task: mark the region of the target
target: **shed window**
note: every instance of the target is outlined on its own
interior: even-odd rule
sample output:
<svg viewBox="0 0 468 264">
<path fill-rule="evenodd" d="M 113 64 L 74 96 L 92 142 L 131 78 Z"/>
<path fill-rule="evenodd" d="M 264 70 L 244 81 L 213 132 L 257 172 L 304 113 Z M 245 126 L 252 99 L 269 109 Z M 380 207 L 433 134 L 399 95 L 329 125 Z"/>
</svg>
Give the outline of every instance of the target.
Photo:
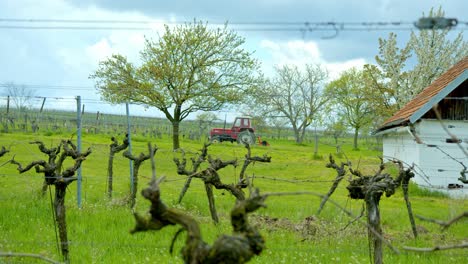
<svg viewBox="0 0 468 264">
<path fill-rule="evenodd" d="M 462 141 L 461 139 L 447 138 L 446 141 L 446 143 L 461 143 Z"/>
</svg>

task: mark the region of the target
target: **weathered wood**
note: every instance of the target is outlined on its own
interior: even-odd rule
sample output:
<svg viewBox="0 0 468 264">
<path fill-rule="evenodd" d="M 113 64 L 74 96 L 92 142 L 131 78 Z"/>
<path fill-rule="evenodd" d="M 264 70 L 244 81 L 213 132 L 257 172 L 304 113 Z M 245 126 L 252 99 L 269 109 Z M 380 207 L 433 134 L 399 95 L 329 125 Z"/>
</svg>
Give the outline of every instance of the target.
<svg viewBox="0 0 468 264">
<path fill-rule="evenodd" d="M 384 193 L 386 197 L 389 197 L 395 193 L 396 188 L 403 185 L 403 190 L 405 194 L 405 199 L 410 217 L 410 222 L 412 218 L 411 204 L 409 203 L 408 190 L 409 179 L 414 176 L 410 168 L 406 170 L 403 167 L 400 162 L 399 170 L 400 169 L 398 177 L 394 180 L 390 174 L 382 172 L 385 170 L 385 166 L 382 159 L 378 171 L 373 175 L 363 175 L 360 171 L 352 169 L 350 165 L 349 171 L 354 178 L 350 178 L 347 188 L 351 199 L 360 199 L 364 200 L 367 212 L 368 238 L 373 250 L 373 254 L 372 258 L 374 263 L 382 263 L 383 259 L 382 246 L 384 241 L 382 239 L 382 232 L 380 220 L 380 212 L 379 205 L 381 197 Z M 342 169 L 343 168 L 336 166 L 331 166 L 327 165 L 327 166 L 336 170 L 339 175 Z M 413 231 L 416 236 L 414 220 L 413 218 L 412 225 Z"/>
<path fill-rule="evenodd" d="M 87 156 L 91 154 L 91 149 L 89 149 L 83 153 L 78 152 L 76 146 L 69 140 L 62 140 L 58 147 L 48 149 L 42 142 L 38 141 L 31 142 L 31 144 L 37 144 L 40 151 L 43 153 L 48 155 L 48 161 L 42 160 L 33 161 L 24 167 L 18 162 L 13 159 L 9 162 L 13 164 L 17 165 L 17 170 L 21 173 L 28 171 L 34 167 L 36 172 L 44 174 L 44 182 L 46 186 L 50 185 L 54 185 L 55 189 L 54 204 L 54 215 L 59 231 L 60 244 L 61 252 L 65 262 L 69 262 L 69 252 L 67 232 L 65 200 L 66 190 L 68 185 L 78 178 L 73 177 L 80 166 Z M 63 163 L 68 156 L 74 160 L 73 165 L 62 171 Z"/>
<path fill-rule="evenodd" d="M 253 156 L 252 158 L 251 152 L 250 145 L 244 143 L 245 148 L 247 149 L 247 153 L 245 156 L 244 162 L 239 176 L 239 182 L 243 182 L 243 181 L 245 177 L 245 172 L 247 168 L 251 163 L 256 162 L 271 162 L 271 157 L 266 155 L 266 153 L 263 157 Z"/>
<path fill-rule="evenodd" d="M 397 160 L 392 161 L 399 166 L 399 175 L 397 179 L 396 178 L 395 183 L 401 185 L 403 191 L 405 202 L 407 208 L 408 214 L 414 237 L 415 238 L 417 238 L 418 234 L 411 203 L 409 199 L 409 185 L 410 179 L 414 177 L 415 176 L 413 172 L 412 171 L 412 167 L 405 170 L 401 161 Z"/>
<path fill-rule="evenodd" d="M 9 152 L 9 150 L 7 150 L 3 145 L 2 148 L 0 150 L 0 157 L 4 156 L 5 154 Z"/>
<path fill-rule="evenodd" d="M 455 249 L 468 248 L 468 243 L 466 242 L 461 242 L 463 243 L 452 245 L 443 245 L 445 246 L 438 245 L 431 248 L 421 248 L 415 247 L 403 246 L 403 249 L 410 251 L 423 252 L 431 252 L 445 250 Z"/>
<path fill-rule="evenodd" d="M 213 193 L 212 185 L 209 183 L 205 183 L 205 189 L 206 191 L 209 204 L 209 208 L 212 219 L 216 225 L 219 221 L 215 205 L 215 201 Z"/>
<path fill-rule="evenodd" d="M 142 196 L 151 201 L 150 213 L 150 217 L 144 217 L 136 213 L 134 214 L 136 222 L 135 228 L 131 232 L 132 234 L 139 232 L 150 230 L 159 230 L 168 225 L 180 225 L 187 233 L 185 244 L 181 251 L 185 263 L 195 264 L 202 263 L 244 263 L 250 260 L 253 256 L 258 255 L 262 252 L 265 247 L 265 242 L 258 230 L 249 224 L 247 219 L 249 214 L 261 207 L 265 207 L 263 203 L 267 196 L 260 196 L 258 191 L 254 192 L 251 197 L 245 200 L 236 202 L 235 206 L 231 212 L 231 223 L 233 227 L 233 235 L 221 235 L 211 246 L 203 241 L 198 223 L 191 217 L 177 210 L 167 207 L 160 198 L 160 191 L 159 184 L 163 178 L 151 182 L 149 187 L 142 191 Z"/>
<path fill-rule="evenodd" d="M 130 197 L 129 204 L 132 209 L 135 205 L 136 194 L 138 189 L 138 175 L 140 167 L 144 161 L 148 160 L 149 159 L 155 154 L 158 149 L 159 148 L 156 148 L 152 149 L 153 153 L 146 154 L 142 152 L 139 156 L 133 156 L 128 149 L 123 154 L 123 156 L 133 161 L 133 176 L 132 174 L 133 182 L 133 187 L 130 191 Z"/>
<path fill-rule="evenodd" d="M 180 175 L 184 175 L 189 176 L 184 185 L 179 196 L 178 203 L 181 203 L 182 200 L 185 195 L 185 194 L 190 186 L 192 178 L 190 176 L 191 175 L 197 172 L 201 164 L 206 161 L 208 153 L 208 147 L 212 144 L 210 143 L 205 143 L 202 149 L 201 148 L 201 153 L 195 158 L 191 158 L 192 164 L 192 169 L 187 171 L 186 167 L 187 163 L 187 159 L 185 157 L 185 153 L 181 148 L 182 154 L 182 160 L 177 159 L 179 158 L 174 158 L 174 162 L 176 163 L 177 169 L 177 173 Z"/>
<path fill-rule="evenodd" d="M 115 154 L 127 148 L 129 144 L 128 138 L 128 134 L 126 134 L 122 144 L 119 145 L 119 144 L 116 138 L 114 137 L 111 138 L 112 143 L 109 146 L 110 149 L 109 154 L 107 176 L 107 192 L 108 198 L 112 198 L 113 186 L 113 162 Z"/>
<path fill-rule="evenodd" d="M 212 185 L 217 189 L 225 190 L 232 194 L 238 201 L 245 200 L 245 195 L 242 189 L 247 187 L 248 180 L 244 177 L 245 171 L 249 164 L 257 161 L 260 162 L 271 162 L 271 157 L 264 155 L 263 157 L 251 156 L 250 146 L 248 144 L 244 144 L 247 150 L 246 158 L 244 161 L 243 167 L 241 171 L 238 183 L 234 184 L 226 184 L 222 182 L 218 171 L 228 166 L 232 166 L 237 167 L 238 164 L 236 159 L 225 161 L 218 158 L 213 158 L 208 155 L 208 147 L 211 144 L 204 144 L 200 154 L 196 157 L 191 159 L 192 163 L 192 169 L 190 170 L 186 169 L 187 165 L 187 160 L 183 151 L 182 154 L 182 159 L 174 158 L 174 162 L 176 163 L 178 174 L 188 176 L 188 177 L 179 197 L 179 204 L 187 191 L 193 178 L 199 178 L 204 182 L 209 204 L 211 216 L 214 222 L 217 223 L 218 219 L 214 205 L 214 197 L 212 193 Z M 208 166 L 206 169 L 199 171 L 200 166 L 203 162 L 207 162 Z"/>
<path fill-rule="evenodd" d="M 245 200 L 245 195 L 241 188 L 236 184 L 226 184 L 222 183 L 219 175 L 216 170 L 212 168 L 208 168 L 208 169 L 202 171 L 198 173 L 192 175 L 191 177 L 200 179 L 206 184 L 211 184 L 217 189 L 225 190 L 232 194 L 238 200 Z"/>
<path fill-rule="evenodd" d="M 376 192 L 378 193 L 369 193 L 365 200 L 366 207 L 367 213 L 367 221 L 370 227 L 374 230 L 379 234 L 382 234 L 382 231 L 380 221 L 380 215 L 379 204 L 382 193 Z M 373 263 L 378 264 L 383 263 L 383 255 L 382 240 L 369 231 L 368 231 L 370 243 L 373 248 L 373 259 L 374 259 Z"/>
<path fill-rule="evenodd" d="M 345 163 L 341 163 L 341 166 L 338 166 L 335 161 L 332 155 L 330 155 L 329 158 L 329 163 L 325 166 L 328 168 L 332 168 L 336 170 L 337 174 L 337 175 L 330 189 L 322 200 L 320 204 L 319 208 L 317 211 L 317 215 L 319 215 L 324 207 L 327 201 L 334 192 L 338 186 L 339 184 L 346 174 L 345 166 L 350 166 L 350 162 Z"/>
<path fill-rule="evenodd" d="M 448 221 L 443 221 L 435 219 L 427 218 L 420 215 L 417 215 L 418 218 L 422 220 L 438 224 L 438 225 L 442 226 L 443 229 L 445 229 L 449 227 L 461 219 L 465 217 L 468 217 L 468 211 L 466 211 Z"/>
</svg>

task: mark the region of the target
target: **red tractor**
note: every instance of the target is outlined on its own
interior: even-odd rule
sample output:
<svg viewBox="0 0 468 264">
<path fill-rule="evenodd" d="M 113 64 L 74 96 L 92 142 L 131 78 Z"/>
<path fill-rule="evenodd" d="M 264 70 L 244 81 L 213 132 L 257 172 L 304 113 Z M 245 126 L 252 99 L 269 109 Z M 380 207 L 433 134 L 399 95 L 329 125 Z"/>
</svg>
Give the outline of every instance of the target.
<svg viewBox="0 0 468 264">
<path fill-rule="evenodd" d="M 254 129 L 251 125 L 251 120 L 247 117 L 236 117 L 231 129 L 221 128 L 215 128 L 211 129 L 210 134 L 210 142 L 215 143 L 226 141 L 230 141 L 231 143 L 235 141 L 239 143 L 246 143 L 250 145 L 254 144 L 256 140 L 256 137 L 254 133 Z"/>
</svg>

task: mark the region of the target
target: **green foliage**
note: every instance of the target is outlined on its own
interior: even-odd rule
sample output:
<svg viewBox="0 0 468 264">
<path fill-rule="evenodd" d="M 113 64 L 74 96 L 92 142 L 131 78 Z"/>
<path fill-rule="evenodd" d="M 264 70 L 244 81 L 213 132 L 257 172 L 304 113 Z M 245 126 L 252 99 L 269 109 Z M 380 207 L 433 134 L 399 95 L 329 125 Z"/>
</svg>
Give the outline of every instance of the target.
<svg viewBox="0 0 468 264">
<path fill-rule="evenodd" d="M 188 115 L 197 111 L 215 111 L 221 109 L 226 103 L 234 103 L 244 100 L 244 96 L 257 81 L 258 62 L 251 57 L 251 53 L 242 49 L 245 40 L 226 27 L 214 29 L 201 22 L 194 22 L 172 28 L 166 25 L 164 34 L 158 40 L 146 39 L 145 46 L 141 53 L 142 62 L 140 66 L 132 65 L 123 55 L 115 55 L 104 61 L 100 62 L 99 67 L 90 77 L 95 80 L 97 89 L 105 100 L 115 103 L 129 102 L 159 109 L 173 125 L 173 149 L 179 148 L 179 125 Z"/>
<path fill-rule="evenodd" d="M 354 129 L 354 149 L 358 149 L 358 139 L 359 131 L 370 124 L 375 116 L 374 107 L 372 100 L 372 90 L 367 86 L 364 80 L 364 72 L 356 69 L 357 68 L 353 68 L 346 71 L 337 79 L 328 84 L 326 88 L 326 92 L 331 98 L 332 109 L 331 111 L 339 115 L 346 125 Z"/>
<path fill-rule="evenodd" d="M 437 198 L 448 198 L 448 194 L 445 193 L 437 190 L 438 189 L 433 189 L 421 187 L 411 182 L 410 181 L 410 186 L 409 188 L 410 192 L 410 196 L 430 197 Z"/>
<path fill-rule="evenodd" d="M 76 184 L 71 184 L 67 193 L 67 224 L 70 231 L 70 263 L 183 263 L 178 253 L 184 240 L 183 233 L 176 242 L 174 255 L 169 254 L 168 250 L 172 237 L 179 227 L 171 227 L 160 231 L 130 235 L 129 231 L 134 225 L 132 212 L 122 201 L 127 197 L 129 190 L 129 161 L 119 154 L 114 158 L 114 198 L 110 201 L 106 195 L 106 166 L 109 152 L 110 136 L 101 134 L 84 134 L 83 147 L 92 146 L 93 153 L 83 164 L 83 209 L 77 209 Z M 299 195 L 298 196 L 270 197 L 266 200 L 266 206 L 248 220 L 258 226 L 267 243 L 267 249 L 249 263 L 327 263 L 331 262 L 358 263 L 368 262 L 368 248 L 366 227 L 356 222 L 347 226 L 351 219 L 344 212 L 330 204 L 326 205 L 319 218 L 311 217 L 316 211 L 321 199 L 313 196 Z M 59 261 L 49 196 L 43 197 L 39 195 L 43 178 L 32 171 L 19 175 L 14 166 L 4 165 L 0 169 L 0 252 L 24 252 L 41 254 Z M 335 176 L 335 171 L 325 168 L 324 160 L 312 160 L 313 144 L 298 145 L 292 140 L 269 140 L 270 147 L 255 146 L 252 150 L 252 155 L 272 155 L 272 162 L 267 164 L 257 163 L 247 169 L 247 176 L 255 175 L 254 186 L 260 188 L 262 193 L 276 192 L 312 191 L 325 194 Z M 157 174 L 166 176 L 166 181 L 161 184 L 162 198 L 168 206 L 187 211 L 201 223 L 201 230 L 204 240 L 211 242 L 218 236 L 232 231 L 229 221 L 229 213 L 235 202 L 232 196 L 225 192 L 214 190 L 216 205 L 221 221 L 216 227 L 211 221 L 203 182 L 194 179 L 181 205 L 176 202 L 186 178 L 176 174 L 176 168 L 172 159 L 181 153 L 171 151 L 172 141 L 167 137 L 156 140 L 142 137 L 132 143 L 133 153 L 147 152 L 147 141 L 155 143 L 159 149 L 155 156 Z M 429 247 L 439 244 L 454 244 L 468 237 L 468 231 L 463 223 L 454 225 L 443 234 L 438 226 L 422 222 L 417 223 L 425 232 L 416 240 L 411 239 L 411 231 L 402 194 L 398 193 L 390 198 L 381 198 L 381 215 L 385 236 L 393 245 L 399 248 L 403 245 Z M 0 164 L 16 155 L 14 159 L 23 162 L 39 159 L 42 155 L 32 150 L 28 142 L 42 139 L 47 146 L 54 146 L 63 138 L 70 138 L 69 134 L 47 136 L 12 133 L 0 137 L 0 145 L 10 146 L 11 152 L 0 158 Z M 467 200 L 455 200 L 442 197 L 414 195 L 409 194 L 415 214 L 446 220 L 467 209 Z M 452 263 L 465 263 L 466 255 L 462 249 L 428 254 L 404 253 L 397 256 L 386 249 L 384 253 L 384 261 L 390 263 L 440 263 L 448 260 Z M 381 153 L 363 148 L 359 151 L 352 151 L 352 139 L 344 136 L 342 150 L 350 161 L 364 173 L 375 173 Z M 212 157 L 226 160 L 234 158 L 241 160 L 245 155 L 245 147 L 235 144 L 225 143 L 209 146 L 209 152 Z M 362 204 L 347 197 L 346 184 L 344 179 L 331 199 L 337 202 L 355 215 L 359 215 Z M 227 167 L 220 172 L 223 182 L 236 183 L 240 168 Z M 199 141 L 184 140 L 184 147 L 187 157 L 200 150 L 201 145 Z M 334 139 L 321 137 L 321 153 L 335 153 Z M 145 187 L 151 176 L 150 162 L 141 165 L 141 189 Z M 145 212 L 150 204 L 138 195 L 136 211 Z M 0 259 L 3 262 L 36 263 L 30 259 L 11 259 Z M 306 225 L 306 217 L 313 219 Z"/>
</svg>

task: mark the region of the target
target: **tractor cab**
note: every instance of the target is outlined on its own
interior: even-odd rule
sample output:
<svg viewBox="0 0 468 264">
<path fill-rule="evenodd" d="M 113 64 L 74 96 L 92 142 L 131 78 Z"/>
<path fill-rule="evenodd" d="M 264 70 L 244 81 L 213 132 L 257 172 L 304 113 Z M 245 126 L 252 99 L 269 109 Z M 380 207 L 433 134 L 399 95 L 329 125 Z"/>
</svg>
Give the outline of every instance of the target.
<svg viewBox="0 0 468 264">
<path fill-rule="evenodd" d="M 239 132 L 246 130 L 248 130 L 252 132 L 254 131 L 252 127 L 251 126 L 251 122 L 250 118 L 246 117 L 236 117 L 232 127 L 232 131 Z"/>
</svg>

